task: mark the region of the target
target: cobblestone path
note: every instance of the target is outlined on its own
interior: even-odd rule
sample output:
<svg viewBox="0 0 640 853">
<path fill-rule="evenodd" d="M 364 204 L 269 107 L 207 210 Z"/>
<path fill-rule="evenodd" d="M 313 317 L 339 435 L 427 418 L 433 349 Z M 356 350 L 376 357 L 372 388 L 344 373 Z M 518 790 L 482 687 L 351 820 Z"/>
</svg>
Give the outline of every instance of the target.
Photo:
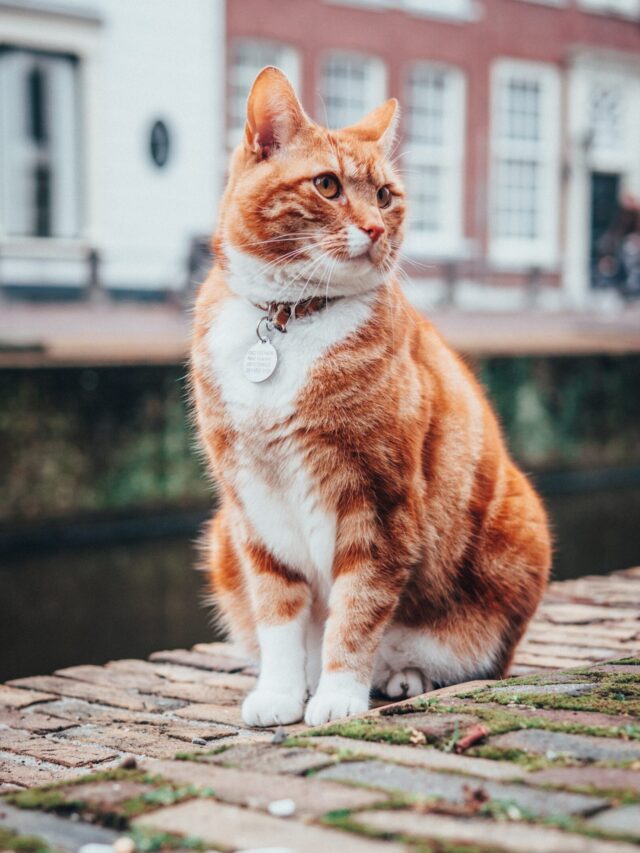
<svg viewBox="0 0 640 853">
<path fill-rule="evenodd" d="M 227 644 L 200 644 L 192 649 L 157 652 L 147 661 L 122 659 L 103 666 L 78 666 L 0 685 L 0 851 L 98 850 L 250 850 L 268 848 L 299 853 L 343 851 L 507 851 L 613 853 L 640 849 L 640 568 L 610 575 L 552 584 L 536 619 L 520 647 L 511 678 L 501 682 L 474 682 L 433 692 L 410 701 L 380 706 L 365 715 L 309 731 L 303 724 L 276 731 L 246 729 L 239 716 L 240 701 L 255 681 L 255 669 Z"/>
</svg>

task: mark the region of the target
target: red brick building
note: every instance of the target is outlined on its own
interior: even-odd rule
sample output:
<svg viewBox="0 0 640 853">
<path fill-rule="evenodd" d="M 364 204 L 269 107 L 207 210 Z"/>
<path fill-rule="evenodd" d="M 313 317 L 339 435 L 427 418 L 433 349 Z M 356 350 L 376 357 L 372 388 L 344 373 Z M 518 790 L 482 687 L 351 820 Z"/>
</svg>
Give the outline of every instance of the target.
<svg viewBox="0 0 640 853">
<path fill-rule="evenodd" d="M 227 126 L 230 145 L 241 132 L 247 87 L 263 64 L 277 64 L 291 76 L 310 115 L 332 126 L 347 125 L 387 96 L 398 96 L 403 109 L 399 160 L 412 200 L 406 248 L 409 255 L 439 270 L 441 262 L 474 258 L 471 278 L 492 284 L 506 296 L 533 270 L 539 270 L 544 282 L 555 286 L 558 304 L 586 304 L 596 286 L 621 283 L 620 275 L 603 276 L 598 273 L 603 236 L 619 218 L 619 199 L 640 195 L 640 0 L 293 0 L 228 0 L 226 10 L 228 62 Z"/>
</svg>

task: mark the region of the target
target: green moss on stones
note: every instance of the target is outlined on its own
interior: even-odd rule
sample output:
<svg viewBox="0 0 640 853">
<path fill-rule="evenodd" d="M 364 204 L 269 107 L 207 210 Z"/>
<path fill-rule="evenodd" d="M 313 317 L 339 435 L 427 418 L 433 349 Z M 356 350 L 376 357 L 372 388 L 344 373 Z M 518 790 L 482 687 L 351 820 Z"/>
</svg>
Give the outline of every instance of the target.
<svg viewBox="0 0 640 853">
<path fill-rule="evenodd" d="M 0 827 L 0 850 L 13 851 L 17 853 L 53 853 L 52 849 L 40 838 L 33 836 L 25 836 L 19 835 L 10 830 Z"/>
<path fill-rule="evenodd" d="M 376 723 L 375 719 L 354 719 L 310 731 L 306 733 L 309 737 L 337 735 L 358 740 L 381 742 L 400 745 L 412 744 L 412 730 L 408 728 L 387 726 L 382 726 Z"/>
<path fill-rule="evenodd" d="M 183 801 L 197 797 L 212 796 L 214 791 L 207 789 L 203 789 L 195 785 L 182 786 L 178 787 L 168 784 L 147 791 L 122 803 L 120 809 L 126 818 L 132 818 L 161 807 L 173 805 Z"/>
</svg>

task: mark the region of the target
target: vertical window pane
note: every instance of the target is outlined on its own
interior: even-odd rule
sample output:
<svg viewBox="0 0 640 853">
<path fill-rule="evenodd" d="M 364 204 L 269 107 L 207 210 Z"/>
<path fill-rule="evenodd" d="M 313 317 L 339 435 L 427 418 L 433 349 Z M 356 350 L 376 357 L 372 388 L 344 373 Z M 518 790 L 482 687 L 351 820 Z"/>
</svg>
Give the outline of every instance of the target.
<svg viewBox="0 0 640 853">
<path fill-rule="evenodd" d="M 452 205 L 458 205 L 459 186 L 456 173 L 460 168 L 459 156 L 462 146 L 461 136 L 463 129 L 461 118 L 462 105 L 457 97 L 458 88 L 454 70 L 419 63 L 412 67 L 409 75 L 406 98 L 406 143 L 405 160 L 410 216 L 409 231 L 416 239 L 423 235 L 442 236 L 454 240 L 456 235 L 449 232 L 456 227 L 456 215 L 449 215 Z M 414 245 L 419 250 L 418 239 Z"/>
<path fill-rule="evenodd" d="M 409 106 L 407 126 L 408 142 L 413 143 L 440 146 L 444 145 L 445 128 L 444 124 L 445 118 L 446 77 L 443 71 L 414 70 L 411 74 L 409 84 Z"/>
<path fill-rule="evenodd" d="M 40 237 L 76 237 L 80 227 L 80 184 L 78 143 L 79 129 L 77 63 L 73 57 L 6 47 L 0 54 L 0 192 L 1 218 L 5 232 L 10 235 Z"/>
<path fill-rule="evenodd" d="M 331 128 L 345 127 L 356 122 L 377 105 L 384 97 L 384 92 L 376 90 L 376 74 L 377 70 L 375 60 L 353 55 L 333 55 L 326 60 L 323 69 L 321 84 L 322 98 L 320 120 Z"/>
<path fill-rule="evenodd" d="M 623 136 L 623 115 L 622 92 L 619 86 L 614 83 L 607 83 L 603 82 L 594 86 L 591 92 L 590 103 L 590 127 L 592 135 L 592 142 L 594 150 L 607 152 L 619 150 L 622 144 Z"/>
<path fill-rule="evenodd" d="M 272 42 L 252 39 L 240 39 L 233 42 L 228 77 L 228 143 L 232 148 L 241 140 L 245 124 L 247 98 L 251 87 L 259 71 L 267 65 L 273 65 L 282 69 L 288 76 L 295 90 L 298 84 L 298 75 L 297 62 L 294 51 L 289 47 Z"/>
<path fill-rule="evenodd" d="M 538 237 L 538 163 L 513 159 L 506 159 L 499 163 L 497 174 L 497 200 L 496 204 L 497 232 L 501 237 L 524 239 L 534 239 Z"/>
<path fill-rule="evenodd" d="M 519 140 L 536 141 L 540 139 L 540 87 L 538 82 L 525 79 L 512 78 L 503 86 L 502 99 L 502 121 L 501 132 L 506 139 Z"/>
</svg>

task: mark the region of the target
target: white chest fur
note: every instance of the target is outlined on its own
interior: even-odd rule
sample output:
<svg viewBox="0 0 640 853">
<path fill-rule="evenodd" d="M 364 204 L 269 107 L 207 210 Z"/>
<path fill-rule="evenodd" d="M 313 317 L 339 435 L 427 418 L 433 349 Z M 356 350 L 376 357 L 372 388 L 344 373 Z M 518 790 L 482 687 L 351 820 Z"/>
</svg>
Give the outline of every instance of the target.
<svg viewBox="0 0 640 853">
<path fill-rule="evenodd" d="M 285 335 L 275 331 L 272 341 L 278 352 L 278 363 L 274 374 L 262 384 L 251 383 L 242 372 L 245 353 L 257 340 L 255 330 L 262 312 L 244 299 L 231 297 L 224 305 L 211 326 L 208 341 L 214 371 L 228 415 L 240 436 L 236 466 L 232 474 L 233 482 L 254 530 L 272 554 L 290 566 L 304 573 L 325 598 L 328 591 L 335 545 L 336 513 L 323 505 L 294 434 L 291 419 L 295 413 L 296 401 L 306 385 L 314 365 L 330 348 L 350 335 L 369 318 L 373 296 L 342 299 L 307 318 L 290 322 Z"/>
</svg>

